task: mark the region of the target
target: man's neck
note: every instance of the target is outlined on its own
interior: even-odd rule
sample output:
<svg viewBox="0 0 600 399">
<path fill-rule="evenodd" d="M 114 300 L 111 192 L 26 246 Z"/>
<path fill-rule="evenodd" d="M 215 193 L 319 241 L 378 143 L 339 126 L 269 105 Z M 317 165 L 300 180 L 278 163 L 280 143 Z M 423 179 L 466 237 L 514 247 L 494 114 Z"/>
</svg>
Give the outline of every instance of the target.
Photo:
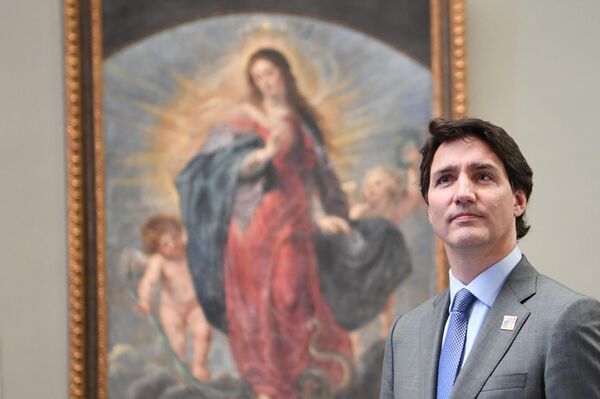
<svg viewBox="0 0 600 399">
<path fill-rule="evenodd" d="M 479 248 L 472 248 L 466 249 L 462 248 L 459 250 L 445 246 L 447 257 L 454 276 L 464 284 L 467 285 L 480 274 L 507 256 L 516 246 L 516 241 L 513 243 L 509 243 L 501 248 L 493 248 L 487 250 Z"/>
</svg>

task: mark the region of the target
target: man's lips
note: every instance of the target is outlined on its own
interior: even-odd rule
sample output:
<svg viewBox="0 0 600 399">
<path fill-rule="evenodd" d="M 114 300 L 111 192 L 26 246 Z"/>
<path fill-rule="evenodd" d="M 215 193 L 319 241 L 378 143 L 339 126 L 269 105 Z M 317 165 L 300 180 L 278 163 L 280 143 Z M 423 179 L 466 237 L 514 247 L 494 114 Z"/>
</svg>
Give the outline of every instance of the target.
<svg viewBox="0 0 600 399">
<path fill-rule="evenodd" d="M 463 212 L 452 213 L 449 219 L 450 221 L 459 220 L 469 220 L 482 217 L 481 216 L 481 214 L 474 212 L 467 212 L 461 211 Z"/>
</svg>

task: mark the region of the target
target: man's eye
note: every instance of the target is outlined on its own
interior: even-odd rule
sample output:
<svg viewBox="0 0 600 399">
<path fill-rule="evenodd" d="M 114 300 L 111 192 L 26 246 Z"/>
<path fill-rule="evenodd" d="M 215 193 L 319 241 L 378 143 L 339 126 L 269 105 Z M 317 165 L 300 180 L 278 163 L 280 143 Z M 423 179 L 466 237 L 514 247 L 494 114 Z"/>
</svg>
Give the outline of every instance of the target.
<svg viewBox="0 0 600 399">
<path fill-rule="evenodd" d="M 444 184 L 449 182 L 450 181 L 450 177 L 448 175 L 444 175 L 444 176 L 439 177 L 437 181 L 437 184 Z"/>
<path fill-rule="evenodd" d="M 476 179 L 480 181 L 486 181 L 491 180 L 491 176 L 489 174 L 485 173 L 481 173 L 476 176 Z"/>
</svg>

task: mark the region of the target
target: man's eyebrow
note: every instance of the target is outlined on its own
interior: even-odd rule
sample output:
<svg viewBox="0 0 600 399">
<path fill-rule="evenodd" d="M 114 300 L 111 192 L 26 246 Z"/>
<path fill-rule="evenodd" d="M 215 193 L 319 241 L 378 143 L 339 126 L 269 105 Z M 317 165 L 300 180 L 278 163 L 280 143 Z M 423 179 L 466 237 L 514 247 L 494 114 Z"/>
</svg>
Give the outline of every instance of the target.
<svg viewBox="0 0 600 399">
<path fill-rule="evenodd" d="M 454 171 L 458 168 L 455 166 L 449 165 L 440 169 L 432 171 L 432 175 L 439 175 L 449 173 Z"/>
<path fill-rule="evenodd" d="M 491 163 L 481 162 L 476 162 L 468 165 L 468 168 L 474 170 L 494 170 L 498 169 L 497 166 Z"/>
<path fill-rule="evenodd" d="M 499 168 L 495 164 L 486 162 L 474 162 L 467 165 L 468 169 L 477 171 L 482 170 L 496 170 Z M 457 166 L 449 165 L 433 171 L 432 171 L 431 175 L 434 176 L 442 175 L 444 174 L 453 172 L 457 170 Z"/>
</svg>

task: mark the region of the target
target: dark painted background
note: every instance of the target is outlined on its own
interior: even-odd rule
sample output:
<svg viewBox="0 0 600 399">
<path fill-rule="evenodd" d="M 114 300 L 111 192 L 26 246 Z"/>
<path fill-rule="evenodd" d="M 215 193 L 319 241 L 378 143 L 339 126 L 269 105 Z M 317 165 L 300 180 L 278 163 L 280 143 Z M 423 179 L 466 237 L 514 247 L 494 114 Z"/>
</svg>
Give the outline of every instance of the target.
<svg viewBox="0 0 600 399">
<path fill-rule="evenodd" d="M 130 43 L 162 30 L 196 19 L 232 13 L 249 12 L 275 12 L 306 16 L 338 23 L 358 30 L 375 37 L 403 51 L 425 65 L 430 66 L 430 17 L 429 0 L 103 0 L 103 44 L 105 57 Z"/>
</svg>

